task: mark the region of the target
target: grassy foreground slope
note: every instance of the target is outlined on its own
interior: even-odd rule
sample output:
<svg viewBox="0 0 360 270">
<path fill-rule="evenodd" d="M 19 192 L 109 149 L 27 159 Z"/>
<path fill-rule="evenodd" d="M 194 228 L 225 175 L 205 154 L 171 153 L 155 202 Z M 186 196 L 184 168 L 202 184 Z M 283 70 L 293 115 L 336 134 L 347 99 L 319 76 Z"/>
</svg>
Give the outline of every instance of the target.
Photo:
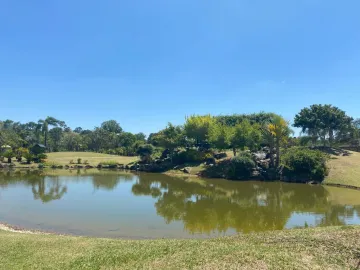
<svg viewBox="0 0 360 270">
<path fill-rule="evenodd" d="M 338 185 L 351 186 L 360 188 L 360 152 L 348 152 L 351 154 L 348 156 L 332 156 L 332 158 L 329 162 L 328 165 L 330 169 L 330 173 L 323 183 L 326 184 L 334 184 Z"/>
<path fill-rule="evenodd" d="M 0 231 L 0 269 L 160 269 L 356 269 L 360 259 L 360 227 L 329 227 L 324 228 L 278 231 L 206 240 L 168 240 L 164 239 L 154 240 L 119 240 L 64 236 L 31 234 Z"/>
<path fill-rule="evenodd" d="M 72 160 L 76 163 L 78 158 L 81 158 L 83 163 L 86 159 L 88 161 L 90 165 L 96 166 L 97 165 L 101 162 L 108 161 L 116 161 L 120 164 L 127 164 L 135 161 L 138 160 L 138 157 L 133 157 L 113 155 L 104 154 L 91 152 L 53 152 L 51 153 L 47 153 L 48 159 L 47 157 L 47 162 L 54 162 L 60 165 L 69 165 L 70 160 Z"/>
</svg>

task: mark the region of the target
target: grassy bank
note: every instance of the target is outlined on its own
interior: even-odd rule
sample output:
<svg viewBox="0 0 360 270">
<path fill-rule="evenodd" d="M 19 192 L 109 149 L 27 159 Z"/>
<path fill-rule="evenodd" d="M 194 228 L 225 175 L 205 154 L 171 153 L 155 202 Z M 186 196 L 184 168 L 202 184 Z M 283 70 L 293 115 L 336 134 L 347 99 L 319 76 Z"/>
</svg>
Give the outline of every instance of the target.
<svg viewBox="0 0 360 270">
<path fill-rule="evenodd" d="M 327 178 L 325 179 L 324 184 L 331 184 L 336 185 L 351 186 L 360 188 L 360 152 L 348 152 L 351 154 L 348 156 L 332 156 L 331 160 L 329 161 L 328 165 L 330 169 L 330 172 Z"/>
<path fill-rule="evenodd" d="M 355 269 L 360 259 L 360 227 L 331 227 L 327 228 L 306 229 L 270 232 L 207 240 L 121 240 L 63 236 L 14 233 L 0 230 L 0 266 L 4 269 L 142 269 Z"/>
<path fill-rule="evenodd" d="M 115 161 L 119 163 L 120 164 L 127 164 L 138 160 L 138 157 L 133 157 L 113 155 L 89 152 L 56 152 L 52 153 L 47 153 L 48 158 L 47 161 L 50 162 L 54 162 L 61 165 L 69 165 L 70 160 L 72 160 L 76 163 L 78 158 L 81 158 L 83 163 L 86 159 L 87 160 L 89 164 L 95 166 L 102 162 L 109 161 Z"/>
<path fill-rule="evenodd" d="M 124 164 L 125 165 L 138 160 L 138 157 L 134 156 L 131 157 L 127 156 L 110 155 L 106 154 L 90 152 L 54 152 L 50 153 L 46 153 L 47 157 L 46 163 L 50 164 L 63 165 L 63 166 L 67 165 L 71 165 L 70 163 L 71 159 L 75 165 L 77 162 L 78 158 L 80 158 L 83 164 L 86 160 L 89 165 L 93 166 L 97 166 L 99 163 L 109 161 L 114 161 L 120 164 Z M 11 162 L 18 168 L 25 168 L 36 169 L 38 166 L 38 164 L 34 163 L 29 164 L 17 162 L 14 157 Z"/>
</svg>

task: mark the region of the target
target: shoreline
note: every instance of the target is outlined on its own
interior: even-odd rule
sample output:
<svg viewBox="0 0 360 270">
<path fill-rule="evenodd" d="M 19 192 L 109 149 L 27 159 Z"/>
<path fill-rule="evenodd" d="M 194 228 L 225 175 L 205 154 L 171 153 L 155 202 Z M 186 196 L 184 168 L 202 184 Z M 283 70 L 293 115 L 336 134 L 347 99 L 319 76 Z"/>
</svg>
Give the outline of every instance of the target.
<svg viewBox="0 0 360 270">
<path fill-rule="evenodd" d="M 0 172 L 3 171 L 13 171 L 16 169 L 20 170 L 23 169 L 34 171 L 44 171 L 48 170 L 57 171 L 62 171 L 85 170 L 90 170 L 94 169 L 97 170 L 126 172 L 135 173 L 155 173 L 153 172 L 147 172 L 136 170 L 130 170 L 115 168 L 95 168 L 97 167 L 87 168 L 84 167 L 80 168 L 53 168 L 49 167 L 41 168 L 29 167 L 16 166 L 10 167 L 0 168 Z M 180 177 L 189 177 L 207 179 L 219 179 L 227 181 L 237 181 L 224 178 L 212 178 L 202 177 L 198 175 L 189 173 L 189 174 L 182 173 L 166 172 L 160 172 L 160 174 L 164 174 L 169 176 Z M 360 192 L 360 187 L 351 185 L 331 183 L 320 183 L 314 185 L 333 186 L 331 187 L 345 188 L 355 190 L 359 190 Z M 277 181 L 287 183 L 293 183 L 279 180 L 272 180 L 273 183 Z M 250 179 L 254 181 L 264 182 L 264 180 L 258 179 Z M 312 185 L 310 182 L 308 183 L 299 183 L 302 184 L 307 184 Z M 243 181 L 237 180 L 239 183 Z M 0 221 L 0 225 L 2 224 Z"/>
</svg>

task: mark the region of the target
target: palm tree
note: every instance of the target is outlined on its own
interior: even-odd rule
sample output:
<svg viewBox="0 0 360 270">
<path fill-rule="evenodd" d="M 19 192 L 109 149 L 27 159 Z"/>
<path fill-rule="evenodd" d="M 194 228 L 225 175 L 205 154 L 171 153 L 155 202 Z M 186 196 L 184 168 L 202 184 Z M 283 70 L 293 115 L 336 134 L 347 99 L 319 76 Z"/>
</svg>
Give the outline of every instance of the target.
<svg viewBox="0 0 360 270">
<path fill-rule="evenodd" d="M 49 130 L 49 126 L 56 126 L 64 127 L 66 126 L 64 121 L 62 121 L 58 120 L 53 117 L 49 117 L 49 116 L 44 120 L 40 119 L 36 128 L 36 133 L 39 141 L 40 135 L 41 132 L 44 136 L 44 143 L 45 147 L 47 147 L 48 135 Z"/>
<path fill-rule="evenodd" d="M 280 116 L 279 115 L 275 115 L 271 121 L 271 122 L 264 126 L 263 128 L 263 132 L 264 138 L 269 145 L 270 147 L 270 153 L 272 156 L 273 149 L 275 145 L 276 151 L 276 157 L 275 166 L 279 168 L 280 162 L 280 149 L 281 145 L 286 143 L 289 137 L 293 132 L 290 128 L 289 126 L 289 122 L 288 122 Z M 271 161 L 272 163 L 273 166 L 273 157 Z"/>
</svg>

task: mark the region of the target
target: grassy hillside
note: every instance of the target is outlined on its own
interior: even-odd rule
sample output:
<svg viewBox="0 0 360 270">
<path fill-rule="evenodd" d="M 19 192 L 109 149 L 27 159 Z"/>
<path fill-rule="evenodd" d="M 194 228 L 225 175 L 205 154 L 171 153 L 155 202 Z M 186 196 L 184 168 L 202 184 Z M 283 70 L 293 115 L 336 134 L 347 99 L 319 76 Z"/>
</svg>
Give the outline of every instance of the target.
<svg viewBox="0 0 360 270">
<path fill-rule="evenodd" d="M 83 163 L 86 159 L 88 161 L 90 165 L 94 165 L 95 166 L 101 162 L 108 161 L 116 161 L 121 164 L 127 164 L 135 161 L 138 160 L 138 157 L 131 157 L 105 154 L 89 152 L 56 152 L 52 153 L 47 153 L 48 157 L 47 162 L 54 162 L 60 165 L 64 165 L 69 164 L 70 160 L 72 160 L 76 163 L 78 158 L 81 158 Z"/>
<path fill-rule="evenodd" d="M 330 169 L 329 176 L 325 179 L 324 184 L 333 184 L 349 186 L 360 187 L 360 152 L 348 152 L 351 154 L 348 156 L 332 156 L 332 157 L 328 164 Z"/>
<path fill-rule="evenodd" d="M 355 269 L 360 259 L 360 227 L 331 227 L 323 228 L 279 231 L 206 240 L 168 240 L 164 239 L 154 240 L 119 240 L 64 236 L 31 234 L 0 231 L 0 263 L 1 269 L 139 269 Z"/>
</svg>

